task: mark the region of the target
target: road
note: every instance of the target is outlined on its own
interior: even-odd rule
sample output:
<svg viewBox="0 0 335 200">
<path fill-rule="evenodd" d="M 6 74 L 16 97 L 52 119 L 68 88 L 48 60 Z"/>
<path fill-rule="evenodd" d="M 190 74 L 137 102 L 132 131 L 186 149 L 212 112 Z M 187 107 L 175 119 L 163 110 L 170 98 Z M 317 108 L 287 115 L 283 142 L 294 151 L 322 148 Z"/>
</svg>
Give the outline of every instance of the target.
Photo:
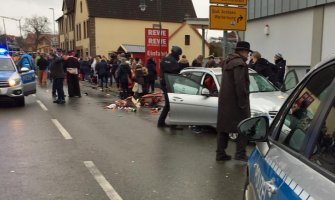
<svg viewBox="0 0 335 200">
<path fill-rule="evenodd" d="M 227 162 L 217 163 L 215 160 L 216 134 L 212 132 L 196 134 L 186 127 L 182 130 L 158 129 L 156 123 L 159 114 L 152 114 L 149 109 L 141 109 L 136 112 L 129 112 L 122 110 L 112 111 L 103 107 L 115 101 L 115 93 L 108 94 L 85 86 L 81 87 L 88 95 L 81 98 L 66 98 L 66 105 L 53 104 L 49 88 L 38 88 L 38 94 L 26 98 L 26 107 L 20 108 L 4 104 L 0 104 L 0 179 L 0 199 L 7 200 L 28 200 L 63 199 L 74 200 L 79 199 L 102 200 L 115 199 L 134 200 L 193 199 L 191 200 L 242 199 L 246 164 L 234 160 Z M 233 142 L 227 152 L 233 155 L 235 146 Z"/>
</svg>

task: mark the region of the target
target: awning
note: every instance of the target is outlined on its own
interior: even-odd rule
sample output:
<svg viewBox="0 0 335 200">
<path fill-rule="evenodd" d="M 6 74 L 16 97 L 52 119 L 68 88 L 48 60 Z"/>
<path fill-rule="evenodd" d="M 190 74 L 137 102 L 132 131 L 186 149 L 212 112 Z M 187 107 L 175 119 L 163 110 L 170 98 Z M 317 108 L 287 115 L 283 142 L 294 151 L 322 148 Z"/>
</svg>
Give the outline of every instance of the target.
<svg viewBox="0 0 335 200">
<path fill-rule="evenodd" d="M 125 44 L 121 44 L 121 45 L 118 49 L 117 51 L 119 52 L 132 53 L 145 53 L 145 46 L 143 45 L 137 45 Z"/>
</svg>

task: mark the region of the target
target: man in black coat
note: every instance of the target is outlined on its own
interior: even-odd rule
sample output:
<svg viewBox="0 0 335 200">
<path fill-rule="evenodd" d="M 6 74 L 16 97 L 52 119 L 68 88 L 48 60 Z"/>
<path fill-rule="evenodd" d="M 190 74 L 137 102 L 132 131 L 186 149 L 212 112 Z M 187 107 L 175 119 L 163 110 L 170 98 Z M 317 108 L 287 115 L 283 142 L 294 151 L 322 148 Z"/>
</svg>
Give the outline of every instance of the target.
<svg viewBox="0 0 335 200">
<path fill-rule="evenodd" d="M 249 83 L 248 67 L 246 63 L 248 55 L 250 51 L 250 43 L 243 41 L 237 43 L 234 53 L 228 55 L 228 58 L 223 62 L 222 69 L 222 75 L 219 98 L 217 125 L 217 130 L 218 134 L 217 139 L 217 147 L 216 160 L 221 161 L 230 160 L 231 156 L 225 153 L 228 145 L 229 137 L 229 133 L 237 133 L 237 125 L 243 120 L 250 117 Z M 235 158 L 237 160 L 241 160 L 246 161 L 247 159 L 246 152 L 247 138 L 240 134 L 237 139 Z"/>
<path fill-rule="evenodd" d="M 98 77 L 101 81 L 100 86 L 103 91 L 103 86 L 104 84 L 102 83 L 105 83 L 105 88 L 108 88 L 107 84 L 108 82 L 109 68 L 106 60 L 104 59 L 102 59 L 101 62 L 97 63 L 96 68 L 96 70 L 95 68 L 97 75 L 98 73 Z"/>
<path fill-rule="evenodd" d="M 276 79 L 276 72 L 277 74 L 276 66 L 267 60 L 263 58 L 262 58 L 260 53 L 256 51 L 255 50 L 252 54 L 252 59 L 250 64 L 250 68 L 254 69 L 257 73 L 268 79 L 268 80 L 274 84 L 276 84 L 277 80 Z"/>
<path fill-rule="evenodd" d="M 55 89 L 55 91 L 52 91 L 58 94 L 58 99 L 52 102 L 59 104 L 64 104 L 65 102 L 65 98 L 63 87 L 64 78 L 65 74 L 63 66 L 63 59 L 55 54 L 51 53 L 53 54 L 50 54 L 51 63 L 50 64 L 50 75 L 53 79 L 53 89 Z"/>
<path fill-rule="evenodd" d="M 283 85 L 284 81 L 285 71 L 286 64 L 286 60 L 284 60 L 282 54 L 278 53 L 277 54 L 276 53 L 274 57 L 275 63 L 275 64 L 277 67 L 277 76 L 276 81 L 277 79 L 277 84 L 276 84 L 279 88 Z"/>
<path fill-rule="evenodd" d="M 163 109 L 160 115 L 157 126 L 162 127 L 166 126 L 165 121 L 165 120 L 170 109 L 169 101 L 168 96 L 168 92 L 166 83 L 165 78 L 165 74 L 179 74 L 182 69 L 178 62 L 181 54 L 182 54 L 182 50 L 181 48 L 177 46 L 173 46 L 169 55 L 161 60 L 160 65 L 160 80 L 161 88 L 163 92 L 165 100 L 165 104 Z"/>
<path fill-rule="evenodd" d="M 73 52 L 69 52 L 68 55 L 69 56 L 64 56 L 64 68 L 67 72 L 67 76 L 68 92 L 69 97 L 81 97 L 80 87 L 79 84 L 78 71 L 80 68 L 80 64 L 77 58 L 73 57 Z"/>
</svg>

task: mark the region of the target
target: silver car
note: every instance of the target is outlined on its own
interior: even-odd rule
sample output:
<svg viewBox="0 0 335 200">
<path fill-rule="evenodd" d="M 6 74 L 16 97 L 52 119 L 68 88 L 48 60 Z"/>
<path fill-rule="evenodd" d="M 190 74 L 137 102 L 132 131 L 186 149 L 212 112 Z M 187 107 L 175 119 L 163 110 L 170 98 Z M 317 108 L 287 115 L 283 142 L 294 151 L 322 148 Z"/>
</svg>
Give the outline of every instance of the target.
<svg viewBox="0 0 335 200">
<path fill-rule="evenodd" d="M 191 68 L 187 68 L 181 71 L 180 75 L 174 75 L 170 74 L 166 76 L 168 87 L 168 94 L 170 105 L 170 111 L 166 123 L 172 125 L 186 125 L 209 126 L 216 127 L 217 122 L 218 102 L 218 91 L 220 90 L 220 86 L 222 70 L 221 68 L 199 68 L 193 67 Z M 275 116 L 288 95 L 286 92 L 281 91 L 265 78 L 253 70 L 249 68 L 250 90 L 250 99 L 252 116 L 267 116 L 271 121 Z M 287 73 L 286 79 L 289 87 L 285 88 L 285 91 L 293 88 L 297 83 L 297 77 L 294 71 Z M 233 140 L 235 136 L 231 135 Z"/>
</svg>

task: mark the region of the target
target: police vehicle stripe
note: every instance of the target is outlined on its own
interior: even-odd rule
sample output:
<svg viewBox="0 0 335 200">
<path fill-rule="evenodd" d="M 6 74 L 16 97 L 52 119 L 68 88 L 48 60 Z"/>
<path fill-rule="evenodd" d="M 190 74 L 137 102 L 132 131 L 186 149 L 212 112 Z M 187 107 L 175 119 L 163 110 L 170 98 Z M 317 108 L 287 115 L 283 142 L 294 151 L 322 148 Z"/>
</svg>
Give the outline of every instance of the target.
<svg viewBox="0 0 335 200">
<path fill-rule="evenodd" d="M 266 157 L 265 160 L 267 163 L 276 173 L 294 192 L 297 196 L 303 200 L 314 200 L 314 198 L 309 194 L 300 186 L 282 170 L 281 169 L 276 163 L 276 162 L 271 159 L 268 157 Z"/>
</svg>

